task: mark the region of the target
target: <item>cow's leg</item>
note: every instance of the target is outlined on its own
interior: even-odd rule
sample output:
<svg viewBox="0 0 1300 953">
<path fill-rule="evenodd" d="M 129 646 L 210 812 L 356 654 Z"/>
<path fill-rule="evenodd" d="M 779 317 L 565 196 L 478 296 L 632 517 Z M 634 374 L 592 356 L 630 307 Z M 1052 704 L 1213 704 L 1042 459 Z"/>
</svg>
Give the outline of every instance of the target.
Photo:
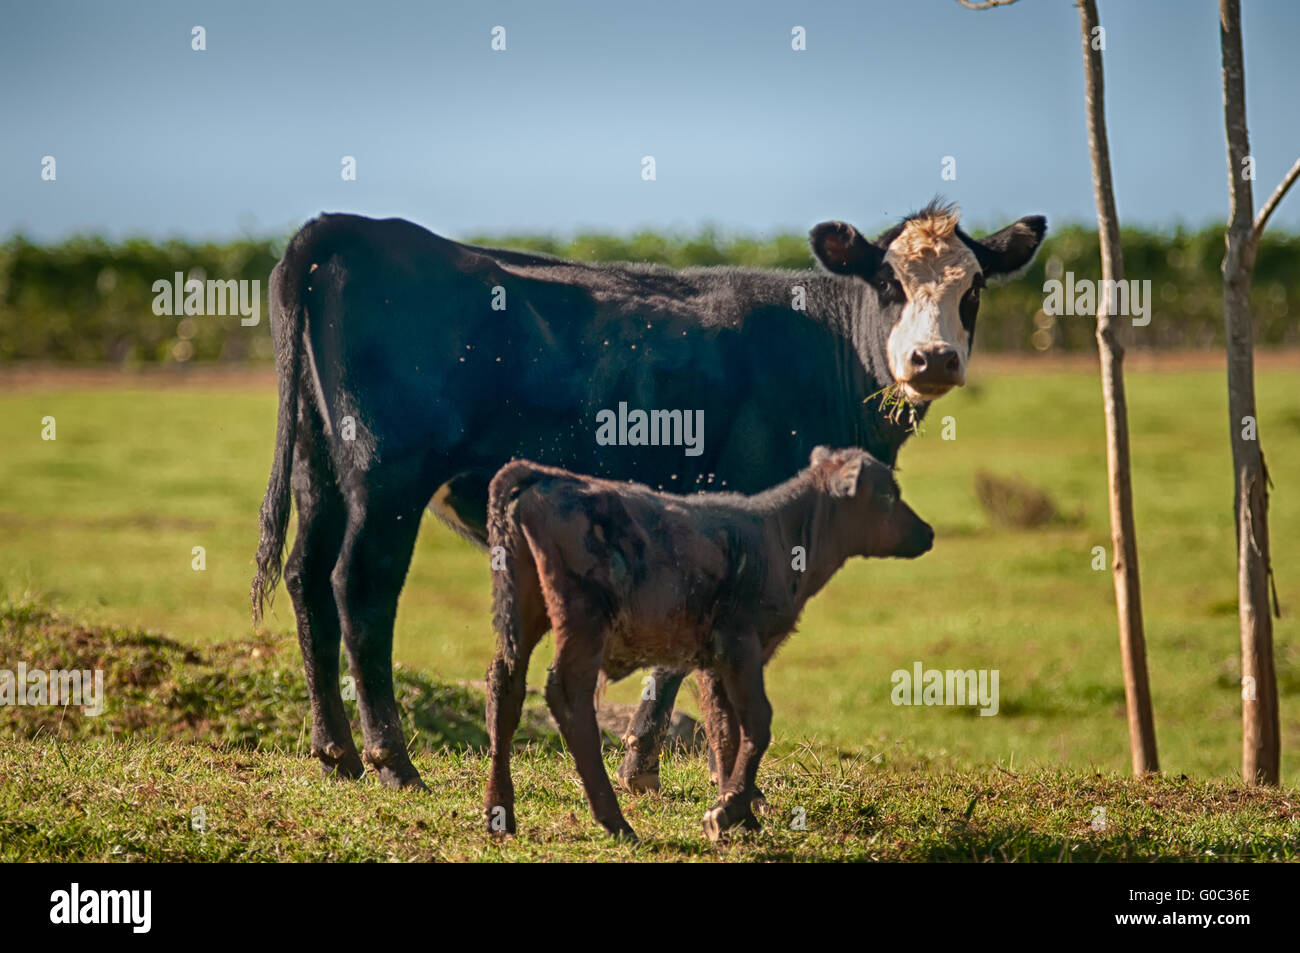
<svg viewBox="0 0 1300 953">
<path fill-rule="evenodd" d="M 490 737 L 491 766 L 484 799 L 487 830 L 491 833 L 515 833 L 514 792 L 510 768 L 513 739 L 519 723 L 526 692 L 526 676 L 531 652 L 550 626 L 536 577 L 536 570 L 531 555 L 517 558 L 514 572 L 515 594 L 522 645 L 513 661 L 499 648 L 488 669 L 486 722 Z"/>
<path fill-rule="evenodd" d="M 757 771 L 762 757 L 770 742 L 771 708 L 764 689 L 761 653 L 757 637 L 750 635 L 738 641 L 720 671 L 723 684 L 737 715 L 740 728 L 740 740 L 733 769 L 723 782 L 720 799 L 704 816 L 704 830 L 709 839 L 716 840 L 728 829 L 738 824 L 756 830 L 759 825 L 753 813 L 752 803 L 759 794 L 756 784 Z"/>
<path fill-rule="evenodd" d="M 676 697 L 686 673 L 657 667 L 653 672 L 654 696 L 641 702 L 623 739 L 627 749 L 618 771 L 618 777 L 622 786 L 632 794 L 659 790 L 659 757 L 669 726 Z"/>
<path fill-rule="evenodd" d="M 593 813 L 598 822 L 616 837 L 635 839 L 635 834 L 623 816 L 601 755 L 600 735 L 595 711 L 594 696 L 606 634 L 592 612 L 566 608 L 566 623 L 556 631 L 556 655 L 547 680 L 546 696 L 549 707 L 573 756 Z"/>
<path fill-rule="evenodd" d="M 311 753 L 320 760 L 325 775 L 357 779 L 364 773 L 343 704 L 339 681 L 340 623 L 330 576 L 342 543 L 346 518 L 342 499 L 328 474 L 314 467 L 307 451 L 296 458 L 293 478 L 298 516 L 297 538 L 286 563 L 284 579 L 295 609 L 299 641 L 304 661 L 312 718 Z"/>
<path fill-rule="evenodd" d="M 350 496 L 348 522 L 332 581 L 353 674 L 358 684 L 358 698 L 364 741 L 363 760 L 376 771 L 382 783 L 390 787 L 424 787 L 408 755 L 393 686 L 391 653 L 398 598 L 408 569 L 426 495 L 389 491 L 381 497 L 359 490 Z M 371 486 L 377 482 L 371 474 Z"/>
</svg>

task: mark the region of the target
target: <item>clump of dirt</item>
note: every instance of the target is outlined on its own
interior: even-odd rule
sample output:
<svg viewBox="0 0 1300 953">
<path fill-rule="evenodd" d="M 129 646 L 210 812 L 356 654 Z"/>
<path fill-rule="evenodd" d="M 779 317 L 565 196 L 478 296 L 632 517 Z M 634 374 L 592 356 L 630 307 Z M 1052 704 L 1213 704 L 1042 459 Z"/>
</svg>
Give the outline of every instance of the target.
<svg viewBox="0 0 1300 953">
<path fill-rule="evenodd" d="M 0 732 L 24 738 L 139 735 L 254 750 L 267 748 L 306 753 L 309 747 L 308 698 L 297 641 L 288 636 L 263 635 L 198 650 L 165 636 L 138 630 L 86 624 L 32 602 L 0 604 L 0 669 L 16 675 L 21 662 L 27 671 L 82 670 L 103 671 L 103 712 L 94 716 L 73 705 L 0 705 Z M 397 665 L 394 686 L 411 750 L 486 748 L 483 694 L 463 685 L 445 683 Z M 559 737 L 542 709 L 527 705 L 517 739 L 558 748 Z M 359 738 L 356 704 L 345 683 L 345 704 Z"/>
<path fill-rule="evenodd" d="M 1081 521 L 1082 514 L 1064 515 L 1047 492 L 1020 477 L 1003 477 L 981 470 L 975 474 L 975 494 L 993 525 L 1016 529 L 1032 529 L 1054 524 L 1074 525 Z"/>
</svg>

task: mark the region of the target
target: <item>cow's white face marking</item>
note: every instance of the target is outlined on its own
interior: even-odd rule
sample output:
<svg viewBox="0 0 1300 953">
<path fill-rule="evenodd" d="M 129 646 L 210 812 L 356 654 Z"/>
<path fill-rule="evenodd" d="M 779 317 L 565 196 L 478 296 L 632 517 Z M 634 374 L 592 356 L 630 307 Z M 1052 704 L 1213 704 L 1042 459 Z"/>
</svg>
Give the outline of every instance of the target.
<svg viewBox="0 0 1300 953">
<path fill-rule="evenodd" d="M 971 339 L 961 320 L 960 303 L 981 275 L 977 258 L 956 233 L 956 214 L 942 212 L 909 221 L 888 249 L 883 261 L 890 265 L 906 296 L 901 316 L 892 329 L 887 344 L 887 357 L 892 375 L 909 401 L 918 402 L 933 400 L 964 383 Z M 933 361 L 942 361 L 941 368 L 934 367 Z"/>
</svg>

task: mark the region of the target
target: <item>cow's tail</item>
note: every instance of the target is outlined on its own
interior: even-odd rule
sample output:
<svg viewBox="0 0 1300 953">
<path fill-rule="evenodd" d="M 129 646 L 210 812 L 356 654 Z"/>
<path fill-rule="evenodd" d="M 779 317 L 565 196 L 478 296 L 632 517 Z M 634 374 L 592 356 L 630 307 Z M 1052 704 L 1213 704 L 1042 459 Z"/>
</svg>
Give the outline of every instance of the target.
<svg viewBox="0 0 1300 953">
<path fill-rule="evenodd" d="M 519 586 L 537 585 L 536 566 L 519 517 L 517 503 L 519 495 L 535 482 L 540 475 L 527 461 L 512 461 L 500 470 L 490 483 L 487 517 L 488 544 L 492 567 L 493 591 L 493 623 L 497 634 L 499 651 L 512 670 L 518 663 L 523 649 L 523 622 L 519 613 Z M 520 568 L 527 570 L 521 579 Z"/>
<path fill-rule="evenodd" d="M 256 558 L 256 572 L 250 592 L 254 622 L 260 621 L 266 603 L 270 601 L 281 576 L 283 554 L 290 512 L 291 478 L 297 423 L 304 343 L 305 313 L 301 295 L 305 274 L 297 266 L 299 242 L 291 242 L 283 259 L 272 273 L 269 283 L 269 310 L 278 380 L 278 411 L 274 455 L 267 489 L 260 512 L 260 538 Z"/>
</svg>

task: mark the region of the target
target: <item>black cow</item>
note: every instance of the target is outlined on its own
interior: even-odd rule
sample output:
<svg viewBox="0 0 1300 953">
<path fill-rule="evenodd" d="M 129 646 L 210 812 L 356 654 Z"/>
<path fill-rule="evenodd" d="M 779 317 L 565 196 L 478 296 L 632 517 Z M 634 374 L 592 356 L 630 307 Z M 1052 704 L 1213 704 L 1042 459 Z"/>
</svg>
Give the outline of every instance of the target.
<svg viewBox="0 0 1300 953">
<path fill-rule="evenodd" d="M 760 491 L 794 475 L 817 445 L 860 446 L 890 465 L 930 400 L 963 383 L 984 279 L 1019 271 L 1032 258 L 1047 227 L 1042 217 L 1027 217 L 979 241 L 963 234 L 953 209 L 931 205 L 870 242 L 844 222 L 823 223 L 812 231 L 813 254 L 828 272 L 579 264 L 545 256 L 459 244 L 403 220 L 324 214 L 294 236 L 270 278 L 270 307 L 279 381 L 276 449 L 264 504 L 252 596 L 255 618 L 278 580 L 292 493 L 299 511 L 298 535 L 283 572 L 294 606 L 312 706 L 312 751 L 327 772 L 358 778 L 364 771 L 342 705 L 338 667 L 340 637 L 358 682 L 365 760 L 391 786 L 422 785 L 406 751 L 392 684 L 391 645 L 397 604 L 425 506 L 459 533 L 484 545 L 489 480 L 511 458 L 524 457 L 594 476 L 633 480 L 667 491 Z M 657 785 L 657 752 L 682 674 L 657 669 L 655 697 L 639 711 L 619 778 L 634 791 Z"/>
</svg>

